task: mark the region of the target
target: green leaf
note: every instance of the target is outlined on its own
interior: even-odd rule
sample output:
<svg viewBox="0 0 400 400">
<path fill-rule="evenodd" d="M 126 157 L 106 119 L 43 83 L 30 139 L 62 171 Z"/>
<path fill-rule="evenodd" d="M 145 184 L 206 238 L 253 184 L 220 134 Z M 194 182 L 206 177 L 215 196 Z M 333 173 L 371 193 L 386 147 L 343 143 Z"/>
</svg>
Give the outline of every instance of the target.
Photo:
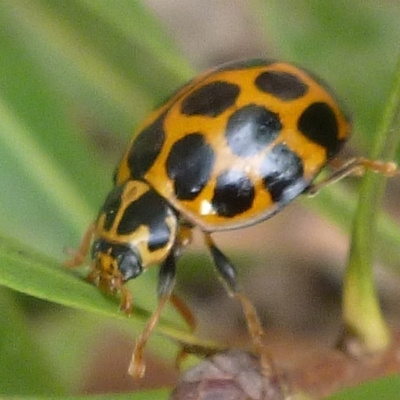
<svg viewBox="0 0 400 400">
<path fill-rule="evenodd" d="M 134 314 L 129 318 L 119 311 L 117 299 L 102 295 L 98 289 L 87 283 L 67 269 L 62 267 L 56 262 L 9 239 L 0 236 L 0 263 L 2 267 L 0 273 L 0 284 L 17 291 L 52 302 L 66 306 L 134 323 L 141 328 L 149 317 L 149 307 L 144 308 L 140 305 L 148 303 L 148 290 L 144 284 L 145 280 L 142 280 L 142 285 L 136 285 L 144 292 L 136 291 Z M 171 307 L 165 311 L 159 325 L 158 331 L 164 335 L 180 341 L 213 347 L 212 343 L 202 341 L 185 332 L 186 326 L 177 316 L 176 312 Z M 156 302 L 156 295 L 153 300 Z"/>
<path fill-rule="evenodd" d="M 15 206 L 20 207 L 12 215 L 13 221 L 10 221 L 10 226 L 19 222 L 22 226 L 27 223 L 31 226 L 42 226 L 37 217 L 41 217 L 44 221 L 50 206 L 53 214 L 58 217 L 58 226 L 65 226 L 70 225 L 71 227 L 82 226 L 82 216 L 90 217 L 90 209 L 79 194 L 77 188 L 58 166 L 50 154 L 38 145 L 31 134 L 28 127 L 24 126 L 10 108 L 0 98 L 0 133 L 1 151 L 3 155 L 3 173 L 9 172 L 9 175 L 3 175 L 3 191 L 1 198 L 3 206 L 8 206 L 9 213 Z M 27 206 L 27 212 L 31 211 L 32 201 L 37 204 L 36 217 L 32 216 L 31 221 L 21 220 L 21 204 L 24 198 L 29 198 L 27 191 L 31 194 L 36 194 L 36 198 L 31 199 Z M 20 182 L 23 192 L 19 203 L 13 204 L 12 199 L 9 194 L 16 190 Z M 23 177 L 26 181 L 26 187 L 22 183 Z M 68 209 L 64 204 L 69 204 Z M 41 240 L 36 236 L 36 240 Z"/>
<path fill-rule="evenodd" d="M 174 42 L 169 36 L 165 34 L 166 29 L 160 25 L 160 21 L 156 21 L 154 16 L 150 14 L 139 2 L 127 2 L 123 0 L 102 0 L 94 2 L 89 0 L 79 0 L 80 3 L 85 6 L 95 15 L 111 25 L 118 32 L 119 32 L 131 42 L 133 46 L 136 45 L 142 48 L 152 56 L 153 61 L 160 63 L 165 71 L 169 71 L 173 75 L 179 76 L 180 80 L 189 80 L 193 75 L 194 71 L 189 66 L 187 61 L 177 50 Z"/>
<path fill-rule="evenodd" d="M 109 317 L 120 322 L 113 324 L 117 330 L 124 331 L 130 334 L 140 332 L 149 318 L 150 314 L 149 310 L 155 309 L 156 301 L 155 289 L 156 285 L 152 278 L 147 283 L 145 278 L 134 282 L 133 290 L 135 307 L 132 316 L 128 317 L 119 311 L 117 298 L 102 295 L 97 288 L 85 282 L 80 278 L 47 257 L 40 254 L 4 237 L 0 237 L 0 284 L 16 291 L 69 307 L 96 314 L 102 317 Z M 172 306 L 167 306 L 155 331 L 165 337 L 159 338 L 154 334 L 149 343 L 150 347 L 156 350 L 157 354 L 171 360 L 175 357 L 179 348 L 176 342 L 190 344 L 206 348 L 220 348 L 217 344 L 210 341 L 203 340 L 188 332 L 188 328 Z M 172 339 L 176 344 L 165 346 L 166 337 Z M 67 376 L 66 380 L 69 385 L 72 376 Z M 61 366 L 53 369 L 62 372 Z M 154 296 L 149 296 L 149 292 L 154 292 Z M 150 288 L 146 285 L 150 284 Z"/>
<path fill-rule="evenodd" d="M 360 386 L 347 389 L 343 390 L 336 394 L 330 396 L 325 399 L 328 400 L 357 400 L 361 399 L 366 400 L 373 400 L 377 399 L 382 400 L 392 400 L 397 399 L 400 391 L 400 375 L 393 375 L 360 385 Z"/>
<path fill-rule="evenodd" d="M 0 352 L 1 356 L 0 371 L 0 398 L 7 394 L 11 395 L 26 395 L 30 394 L 51 395 L 62 394 L 64 390 L 61 380 L 50 368 L 46 358 L 39 347 L 37 342 L 30 332 L 26 330 L 26 323 L 16 303 L 11 297 L 9 292 L 0 287 Z"/>
<path fill-rule="evenodd" d="M 373 267 L 373 253 L 376 233 L 375 229 L 377 210 L 379 209 L 385 186 L 385 181 L 383 177 L 367 172 L 363 180 L 360 190 L 358 206 L 354 221 L 348 267 L 345 275 L 343 293 L 343 309 L 345 326 L 351 336 L 355 336 L 366 350 L 371 352 L 385 349 L 389 346 L 391 335 L 382 315 L 374 282 Z M 391 95 L 388 100 L 385 112 L 382 117 L 382 121 L 376 134 L 371 153 L 372 159 L 386 160 L 393 158 L 400 140 L 399 132 L 400 124 L 400 54 Z"/>
<path fill-rule="evenodd" d="M 109 126 L 114 127 L 117 134 L 129 130 L 143 118 L 146 113 L 170 91 L 192 75 L 187 63 L 183 61 L 166 35 L 162 35 L 160 24 L 137 2 L 100 0 L 95 2 L 89 2 L 82 0 L 71 0 L 66 8 L 62 1 L 35 0 L 28 2 L 18 0 L 3 4 L 2 12 L 20 45 L 30 44 L 24 49 L 46 73 L 49 79 L 66 94 L 86 107 Z M 144 34 L 144 24 L 150 32 Z"/>
<path fill-rule="evenodd" d="M 158 390 L 145 390 L 140 392 L 120 394 L 93 395 L 85 396 L 67 396 L 63 397 L 59 396 L 52 396 L 51 400 L 116 400 L 163 400 L 167 399 L 169 394 L 169 390 L 163 389 Z M 4 400 L 50 400 L 50 397 L 46 397 L 26 396 L 22 397 L 14 396 L 2 396 L 1 399 Z"/>
</svg>

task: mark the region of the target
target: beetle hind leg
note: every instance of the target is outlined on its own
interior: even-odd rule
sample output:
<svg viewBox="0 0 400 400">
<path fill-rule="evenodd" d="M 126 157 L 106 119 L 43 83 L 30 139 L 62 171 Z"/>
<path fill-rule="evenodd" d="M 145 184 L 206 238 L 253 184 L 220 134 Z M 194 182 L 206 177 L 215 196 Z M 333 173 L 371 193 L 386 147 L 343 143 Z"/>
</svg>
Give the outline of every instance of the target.
<svg viewBox="0 0 400 400">
<path fill-rule="evenodd" d="M 350 175 L 363 175 L 367 171 L 369 171 L 381 174 L 387 177 L 392 177 L 400 174 L 399 170 L 395 162 L 387 162 L 376 160 L 372 160 L 362 157 L 351 159 L 341 165 L 324 179 L 310 186 L 306 191 L 307 194 L 314 195 L 318 193 L 321 189 Z"/>
</svg>

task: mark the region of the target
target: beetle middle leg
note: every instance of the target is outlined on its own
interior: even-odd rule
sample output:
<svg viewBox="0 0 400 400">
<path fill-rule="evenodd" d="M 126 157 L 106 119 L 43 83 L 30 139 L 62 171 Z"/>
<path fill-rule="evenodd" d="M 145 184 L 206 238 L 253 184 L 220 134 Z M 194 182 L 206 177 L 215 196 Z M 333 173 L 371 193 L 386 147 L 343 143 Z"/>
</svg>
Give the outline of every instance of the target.
<svg viewBox="0 0 400 400">
<path fill-rule="evenodd" d="M 238 284 L 237 275 L 233 265 L 229 260 L 217 247 L 209 234 L 205 234 L 205 240 L 214 261 L 214 263 L 221 279 L 230 296 L 235 298 L 240 301 L 243 312 L 245 316 L 249 333 L 256 351 L 260 358 L 260 362 L 263 375 L 270 377 L 276 374 L 275 372 L 272 360 L 266 346 L 265 334 L 260 321 L 256 310 L 250 299 L 243 293 Z"/>
</svg>

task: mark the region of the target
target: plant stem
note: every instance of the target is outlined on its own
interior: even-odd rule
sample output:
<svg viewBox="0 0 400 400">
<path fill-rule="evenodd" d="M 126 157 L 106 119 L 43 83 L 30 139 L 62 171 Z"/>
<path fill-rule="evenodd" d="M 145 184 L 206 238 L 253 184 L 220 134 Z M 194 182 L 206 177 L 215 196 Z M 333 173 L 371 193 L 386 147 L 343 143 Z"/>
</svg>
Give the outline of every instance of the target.
<svg viewBox="0 0 400 400">
<path fill-rule="evenodd" d="M 374 281 L 373 272 L 373 253 L 376 219 L 385 187 L 385 179 L 381 176 L 367 172 L 361 184 L 358 205 L 352 231 L 352 239 L 347 270 L 344 278 L 343 299 L 343 315 L 346 333 L 357 340 L 363 351 L 372 352 L 383 350 L 389 346 L 391 341 L 390 331 L 382 314 Z M 379 127 L 372 146 L 371 159 L 388 160 L 393 159 L 400 139 L 400 59 L 399 59 L 391 92 Z"/>
</svg>

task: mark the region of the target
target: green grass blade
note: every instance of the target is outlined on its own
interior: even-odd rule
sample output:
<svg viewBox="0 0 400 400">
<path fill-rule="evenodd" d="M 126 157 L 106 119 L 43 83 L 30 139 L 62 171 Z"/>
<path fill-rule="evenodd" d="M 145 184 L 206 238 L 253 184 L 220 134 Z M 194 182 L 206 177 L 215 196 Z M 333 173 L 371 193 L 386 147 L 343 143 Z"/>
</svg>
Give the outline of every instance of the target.
<svg viewBox="0 0 400 400">
<path fill-rule="evenodd" d="M 48 195 L 52 198 L 55 206 L 58 206 L 58 213 L 65 219 L 65 223 L 72 219 L 72 224 L 78 226 L 82 225 L 82 217 L 87 217 L 92 214 L 91 210 L 76 189 L 70 182 L 69 177 L 56 167 L 53 159 L 35 143 L 27 127 L 23 126 L 14 114 L 0 98 L 0 113 L 1 117 L 0 128 L 1 136 L 0 140 L 3 147 L 3 151 L 11 153 L 18 164 L 23 166 L 29 173 L 30 180 L 48 191 Z M 68 209 L 63 205 L 66 203 L 70 205 Z"/>
<path fill-rule="evenodd" d="M 382 315 L 374 283 L 373 268 L 376 215 L 379 208 L 385 185 L 384 178 L 375 174 L 367 173 L 363 180 L 360 190 L 358 206 L 354 222 L 348 268 L 345 276 L 343 294 L 343 302 L 344 322 L 349 334 L 356 337 L 367 351 L 374 351 L 386 348 L 390 342 L 390 333 Z M 400 140 L 400 56 L 395 76 L 392 93 L 387 103 L 387 107 L 382 118 L 382 122 L 375 137 L 371 153 L 371 159 L 389 160 L 393 158 Z"/>
<path fill-rule="evenodd" d="M 142 307 L 142 304 L 148 305 L 149 289 L 146 289 L 145 280 L 142 281 L 134 291 L 135 299 L 135 305 L 134 312 L 130 318 L 126 317 L 118 308 L 118 299 L 105 296 L 94 286 L 90 285 L 67 269 L 62 267 L 57 263 L 49 258 L 27 248 L 14 241 L 0 236 L 0 284 L 16 291 L 45 300 L 73 308 L 109 317 L 116 318 L 122 321 L 134 323 L 133 331 L 140 331 L 150 316 L 148 309 L 154 309 L 150 307 Z M 169 307 L 165 311 L 157 329 L 159 333 L 177 340 L 189 343 L 213 347 L 216 343 L 206 342 L 188 333 L 185 323 L 181 320 L 173 309 Z M 158 301 L 154 295 L 154 302 Z"/>
<path fill-rule="evenodd" d="M 68 78 L 75 71 L 75 83 L 82 82 L 88 89 L 88 95 L 95 89 L 98 95 L 115 104 L 127 114 L 131 114 L 134 109 L 140 114 L 150 107 L 151 103 L 146 93 L 141 90 L 116 72 L 114 67 L 98 52 L 92 47 L 90 42 L 69 24 L 66 19 L 60 19 L 47 7 L 39 1 L 27 2 L 16 0 L 3 7 L 5 15 L 12 19 L 21 29 L 20 35 L 30 38 L 32 49 L 40 50 L 41 58 L 36 61 L 46 63 L 49 73 L 60 77 L 60 72 L 64 74 L 66 69 L 71 69 Z M 74 82 L 70 79 L 64 82 L 65 87 Z M 56 67 L 63 63 L 62 70 Z"/>
<path fill-rule="evenodd" d="M 65 390 L 59 378 L 49 366 L 46 357 L 42 353 L 31 332 L 27 331 L 25 323 L 19 310 L 18 306 L 7 291 L 0 287 L 0 357 L 1 361 L 0 366 L 0 399 L 5 395 L 26 395 L 30 394 L 51 395 L 62 394 Z"/>
<path fill-rule="evenodd" d="M 74 101 L 78 101 L 102 123 L 113 128 L 117 134 L 129 132 L 145 115 L 149 110 L 185 79 L 190 75 L 188 64 L 166 43 L 173 42 L 165 35 L 158 34 L 154 37 L 139 33 L 143 24 L 149 24 L 151 32 L 161 31 L 160 24 L 137 3 L 98 1 L 100 2 L 86 2 L 82 0 L 71 0 L 66 8 L 62 2 L 39 0 L 28 2 L 18 0 L 0 5 L 4 20 L 8 22 L 14 34 L 22 44 L 29 44 L 25 50 L 47 73 L 50 80 Z M 161 56 L 156 54 L 160 48 L 164 49 Z M 122 15 L 121 25 L 116 24 Z M 131 28 L 126 24 L 129 17 Z"/>
<path fill-rule="evenodd" d="M 345 232 L 349 231 L 351 222 L 357 207 L 357 192 L 348 188 L 342 181 L 319 192 L 318 195 L 310 198 L 303 199 L 303 205 L 319 212 L 325 218 L 331 221 Z M 378 257 L 395 271 L 399 272 L 400 266 L 400 252 L 398 251 L 400 244 L 400 231 L 398 223 L 388 214 L 384 212 L 378 212 L 377 219 L 376 252 Z"/>
<path fill-rule="evenodd" d="M 89 9 L 99 17 L 113 26 L 115 30 L 121 32 L 133 45 L 137 45 L 149 52 L 155 60 L 158 60 L 163 69 L 175 75 L 182 80 L 187 80 L 191 78 L 194 73 L 193 69 L 189 66 L 188 61 L 177 51 L 176 46 L 173 40 L 165 34 L 165 29 L 143 6 L 140 1 L 132 2 L 128 2 L 121 0 L 100 0 L 95 2 L 88 0 L 79 0 L 79 2 Z"/>
<path fill-rule="evenodd" d="M 361 399 L 368 400 L 373 400 L 377 399 L 382 400 L 393 400 L 398 398 L 400 391 L 400 375 L 393 375 L 384 378 L 378 379 L 374 381 L 363 384 L 357 387 L 346 389 L 336 394 L 330 396 L 325 399 L 328 400 L 357 400 Z"/>
<path fill-rule="evenodd" d="M 0 400 L 164 400 L 168 398 L 170 390 L 164 389 L 157 390 L 146 390 L 138 392 L 133 393 L 117 394 L 93 395 L 83 396 L 54 396 L 50 397 L 26 396 L 22 397 L 14 396 L 2 396 Z"/>
</svg>

